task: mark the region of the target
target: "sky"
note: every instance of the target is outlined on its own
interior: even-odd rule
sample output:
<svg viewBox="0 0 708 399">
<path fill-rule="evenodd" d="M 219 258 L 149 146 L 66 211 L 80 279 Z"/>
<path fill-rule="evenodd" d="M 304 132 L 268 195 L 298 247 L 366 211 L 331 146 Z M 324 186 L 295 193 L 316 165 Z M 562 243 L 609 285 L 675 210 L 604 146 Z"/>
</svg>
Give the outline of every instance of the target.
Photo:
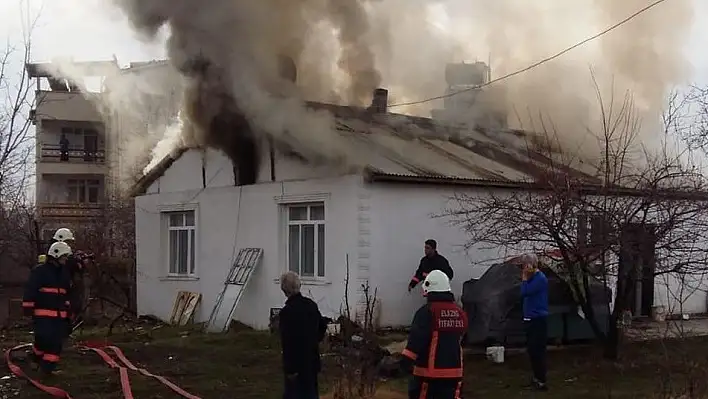
<svg viewBox="0 0 708 399">
<path fill-rule="evenodd" d="M 48 61 L 55 57 L 73 56 L 77 60 L 110 60 L 115 55 L 122 65 L 128 62 L 164 58 L 164 51 L 162 43 L 144 43 L 133 33 L 121 12 L 108 6 L 110 0 L 0 0 L 0 38 L 7 37 L 10 42 L 21 40 L 19 33 L 23 14 L 29 10 L 32 15 L 39 15 L 39 19 L 33 33 L 33 61 Z M 708 82 L 708 45 L 708 3 L 704 0 L 694 0 L 696 4 L 693 39 L 685 51 L 694 68 L 696 82 Z"/>
</svg>

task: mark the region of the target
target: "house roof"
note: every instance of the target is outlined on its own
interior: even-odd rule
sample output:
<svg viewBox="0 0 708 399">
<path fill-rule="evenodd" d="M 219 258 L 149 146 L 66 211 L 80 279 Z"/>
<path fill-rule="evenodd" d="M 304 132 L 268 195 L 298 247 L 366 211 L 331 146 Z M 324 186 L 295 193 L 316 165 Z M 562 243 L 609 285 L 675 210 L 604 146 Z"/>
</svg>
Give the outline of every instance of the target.
<svg viewBox="0 0 708 399">
<path fill-rule="evenodd" d="M 593 183 L 598 181 L 594 175 L 595 169 L 588 163 L 577 160 L 560 160 L 560 152 L 555 159 L 549 158 L 549 150 L 539 151 L 535 144 L 542 140 L 541 136 L 517 130 L 503 129 L 475 129 L 446 126 L 432 119 L 398 114 L 375 114 L 361 108 L 310 103 L 310 108 L 327 109 L 335 116 L 338 134 L 346 143 L 347 153 L 356 154 L 356 161 L 365 165 L 376 175 L 454 179 L 474 181 L 521 182 L 533 182 L 550 170 L 560 170 Z M 572 165 L 571 169 L 563 165 Z"/>
<path fill-rule="evenodd" d="M 498 185 L 505 186 L 531 183 L 550 170 L 561 171 L 592 183 L 600 182 L 593 174 L 594 170 L 590 164 L 577 160 L 571 162 L 548 158 L 548 151 L 537 151 L 534 142 L 539 142 L 540 136 L 518 130 L 500 129 L 493 130 L 461 128 L 446 126 L 432 119 L 391 113 L 377 114 L 362 108 L 318 103 L 308 103 L 308 107 L 318 110 L 327 110 L 334 116 L 336 125 L 330 136 L 323 139 L 339 148 L 346 148 L 347 156 L 359 165 L 364 166 L 368 176 L 373 180 L 408 182 L 477 185 Z M 132 192 L 139 195 L 171 165 L 185 151 L 180 151 L 167 157 L 142 178 Z M 300 154 L 313 153 L 299 148 L 287 143 L 293 151 Z"/>
<path fill-rule="evenodd" d="M 132 197 L 144 194 L 150 185 L 163 175 L 172 164 L 184 154 L 189 148 L 184 147 L 177 149 L 163 158 L 163 159 L 140 178 L 131 189 L 129 195 Z"/>
</svg>

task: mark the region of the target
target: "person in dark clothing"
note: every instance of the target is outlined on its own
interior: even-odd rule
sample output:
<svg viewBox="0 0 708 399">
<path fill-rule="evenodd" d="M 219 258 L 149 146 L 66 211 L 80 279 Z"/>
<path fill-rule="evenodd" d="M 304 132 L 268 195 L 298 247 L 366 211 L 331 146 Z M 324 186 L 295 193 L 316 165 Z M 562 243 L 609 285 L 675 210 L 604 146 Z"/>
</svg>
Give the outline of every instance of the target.
<svg viewBox="0 0 708 399">
<path fill-rule="evenodd" d="M 64 133 L 62 133 L 61 136 L 59 143 L 60 147 L 60 161 L 64 162 L 69 161 L 69 141 Z"/>
<path fill-rule="evenodd" d="M 72 308 L 72 313 L 75 318 L 80 318 L 85 300 L 85 295 L 84 272 L 87 261 L 93 258 L 92 254 L 77 250 L 74 250 L 68 257 L 65 267 L 69 272 L 72 284 L 72 296 L 71 300 Z M 59 228 L 53 236 L 52 243 L 59 242 L 67 243 L 71 247 L 75 239 L 71 230 L 67 228 Z M 47 258 L 40 255 L 39 263 L 42 263 Z"/>
<path fill-rule="evenodd" d="M 446 258 L 437 252 L 437 242 L 432 239 L 427 239 L 424 247 L 425 255 L 421 260 L 419 265 L 414 275 L 411 279 L 408 288 L 409 292 L 433 270 L 439 270 L 446 274 L 449 279 L 452 280 L 454 276 L 454 272 Z"/>
<path fill-rule="evenodd" d="M 546 360 L 548 301 L 548 280 L 544 273 L 538 269 L 538 257 L 534 254 L 526 254 L 521 256 L 522 277 L 521 294 L 523 302 L 523 319 L 526 331 L 526 345 L 532 368 L 533 376 L 530 388 L 544 391 L 548 389 L 546 378 L 547 369 Z"/>
<path fill-rule="evenodd" d="M 48 374 L 54 372 L 59 361 L 63 343 L 70 331 L 71 309 L 70 303 L 71 287 L 70 277 L 65 265 L 68 257 L 71 253 L 71 249 L 66 243 L 58 242 L 49 247 L 47 263 L 37 265 L 32 271 L 25 287 L 22 306 L 26 315 L 32 317 L 34 334 L 33 357 L 39 364 L 41 370 Z"/>
<path fill-rule="evenodd" d="M 283 365 L 285 376 L 284 399 L 314 399 L 319 398 L 318 387 L 318 374 L 321 368 L 319 348 L 319 343 L 323 340 L 327 325 L 315 302 L 300 293 L 300 280 L 298 275 L 292 271 L 281 276 L 281 288 L 287 299 L 285 305 L 279 313 L 279 326 L 281 337 Z"/>
<path fill-rule="evenodd" d="M 462 340 L 468 326 L 468 319 L 463 309 L 458 306 L 451 291 L 449 279 L 445 273 L 439 270 L 433 270 L 426 276 L 423 287 L 428 302 L 416 312 L 411 327 L 406 348 L 402 351 L 404 368 L 412 371 L 413 376 L 409 385 L 409 399 L 460 399 L 463 373 Z"/>
</svg>

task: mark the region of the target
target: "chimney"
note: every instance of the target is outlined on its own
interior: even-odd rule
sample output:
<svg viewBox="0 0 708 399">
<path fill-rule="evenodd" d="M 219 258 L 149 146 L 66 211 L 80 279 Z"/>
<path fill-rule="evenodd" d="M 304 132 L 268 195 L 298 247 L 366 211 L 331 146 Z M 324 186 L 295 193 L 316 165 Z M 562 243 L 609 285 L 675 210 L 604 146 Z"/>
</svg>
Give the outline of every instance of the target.
<svg viewBox="0 0 708 399">
<path fill-rule="evenodd" d="M 388 103 L 388 90 L 381 88 L 374 89 L 372 103 L 370 109 L 375 113 L 387 113 Z"/>
</svg>

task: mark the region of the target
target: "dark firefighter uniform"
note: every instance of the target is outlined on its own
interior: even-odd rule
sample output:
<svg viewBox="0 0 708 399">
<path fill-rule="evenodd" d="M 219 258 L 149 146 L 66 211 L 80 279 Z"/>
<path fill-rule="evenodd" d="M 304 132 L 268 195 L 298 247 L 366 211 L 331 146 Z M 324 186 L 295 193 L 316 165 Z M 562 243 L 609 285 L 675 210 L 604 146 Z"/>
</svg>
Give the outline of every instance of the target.
<svg viewBox="0 0 708 399">
<path fill-rule="evenodd" d="M 432 256 L 424 256 L 421 260 L 419 266 L 410 281 L 409 285 L 409 289 L 413 289 L 419 283 L 424 280 L 429 273 L 434 270 L 439 270 L 446 274 L 449 279 L 453 280 L 454 273 L 447 259 L 443 256 L 436 252 Z"/>
<path fill-rule="evenodd" d="M 71 296 L 70 300 L 73 314 L 77 316 L 81 315 L 84 301 L 84 283 L 83 279 L 84 273 L 84 269 L 83 265 L 84 257 L 92 256 L 81 251 L 76 251 L 76 253 L 68 256 L 65 267 L 69 273 L 72 285 Z M 39 263 L 45 263 L 47 259 L 47 255 L 39 255 Z M 53 243 L 59 241 L 53 240 Z"/>
<path fill-rule="evenodd" d="M 32 317 L 33 321 L 34 338 L 33 353 L 43 371 L 50 372 L 56 368 L 62 348 L 63 341 L 68 335 L 72 316 L 70 300 L 71 290 L 71 279 L 69 271 L 54 258 L 48 256 L 46 262 L 38 265 L 32 270 L 29 280 L 26 285 L 23 300 L 23 307 L 25 314 Z"/>
<path fill-rule="evenodd" d="M 401 354 L 414 366 L 412 372 L 413 378 L 409 387 L 409 399 L 460 399 L 463 373 L 462 338 L 466 331 L 468 323 L 467 317 L 463 310 L 455 303 L 453 294 L 449 292 L 427 292 L 428 303 L 420 308 L 415 314 L 409 335 L 407 346 Z"/>
</svg>

